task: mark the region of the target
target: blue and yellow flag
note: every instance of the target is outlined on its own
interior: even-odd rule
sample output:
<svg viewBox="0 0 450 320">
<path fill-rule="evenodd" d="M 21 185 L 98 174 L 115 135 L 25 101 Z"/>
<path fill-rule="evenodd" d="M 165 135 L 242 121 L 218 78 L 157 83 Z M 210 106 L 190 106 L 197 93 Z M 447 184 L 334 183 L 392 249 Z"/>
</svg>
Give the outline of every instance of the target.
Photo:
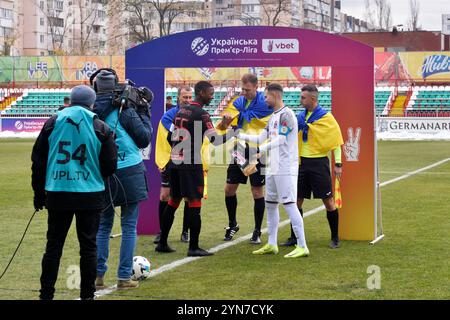
<svg viewBox="0 0 450 320">
<path fill-rule="evenodd" d="M 170 160 L 171 154 L 171 146 L 167 138 L 174 118 L 179 109 L 178 105 L 177 107 L 171 109 L 164 114 L 159 123 L 157 133 L 155 152 L 155 162 L 159 169 L 163 170 Z M 208 139 L 204 139 L 202 147 L 202 158 L 203 170 L 208 170 L 210 161 L 209 147 L 209 143 Z"/>
<path fill-rule="evenodd" d="M 163 170 L 169 161 L 170 161 L 171 147 L 167 139 L 169 132 L 171 126 L 174 118 L 180 107 L 177 106 L 167 111 L 163 116 L 160 121 L 158 126 L 156 142 L 155 151 L 155 162 L 159 169 Z"/>
<path fill-rule="evenodd" d="M 157 166 L 161 170 L 165 168 L 168 162 L 170 161 L 171 147 L 167 139 L 168 134 L 169 132 L 163 125 L 161 121 L 160 121 L 158 126 L 156 142 L 155 151 L 155 162 Z"/>
<path fill-rule="evenodd" d="M 335 149 L 343 144 L 343 139 L 339 125 L 331 113 L 325 113 L 318 119 L 311 123 L 307 122 L 306 125 L 308 130 L 307 137 L 307 142 L 311 153 L 316 154 L 326 154 L 330 151 Z M 299 130 L 298 134 L 299 148 L 299 158 L 304 140 L 303 130 L 301 130 L 302 126 L 300 122 L 302 118 L 299 114 Z"/>
<path fill-rule="evenodd" d="M 256 96 L 252 101 L 247 101 L 244 96 L 236 96 L 231 99 L 227 107 L 223 110 L 223 114 L 226 113 L 230 114 L 234 118 L 230 125 L 242 129 L 244 133 L 254 135 L 259 134 L 261 130 L 265 128 L 270 117 L 273 112 L 273 108 L 271 108 L 265 103 L 264 94 L 258 91 Z M 217 130 L 221 134 L 225 134 L 225 130 Z"/>
</svg>

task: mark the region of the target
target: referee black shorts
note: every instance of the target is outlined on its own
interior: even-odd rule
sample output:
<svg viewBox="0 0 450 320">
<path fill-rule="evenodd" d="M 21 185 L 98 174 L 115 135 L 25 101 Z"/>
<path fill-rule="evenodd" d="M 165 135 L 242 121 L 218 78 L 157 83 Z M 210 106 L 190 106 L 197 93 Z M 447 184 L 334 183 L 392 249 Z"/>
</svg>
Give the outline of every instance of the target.
<svg viewBox="0 0 450 320">
<path fill-rule="evenodd" d="M 204 190 L 204 179 L 203 170 L 201 166 L 199 168 L 191 169 L 181 169 L 173 167 L 170 170 L 170 177 L 169 181 L 170 185 L 170 194 L 172 198 L 177 199 L 183 198 L 185 197 L 189 199 L 202 199 Z"/>
<path fill-rule="evenodd" d="M 244 175 L 244 174 L 238 165 L 233 163 L 228 166 L 227 173 L 227 178 L 226 182 L 229 184 L 246 184 L 249 177 Z M 265 185 L 265 176 L 261 174 L 261 169 L 262 165 L 258 162 L 256 166 L 258 171 L 250 175 L 250 182 L 251 186 L 256 187 L 260 187 Z"/>
<path fill-rule="evenodd" d="M 299 166 L 298 183 L 297 198 L 302 199 L 311 199 L 311 191 L 315 199 L 327 199 L 333 196 L 332 189 L 331 175 L 329 161 L 329 157 L 315 158 L 307 158 L 301 157 L 301 163 Z"/>
</svg>

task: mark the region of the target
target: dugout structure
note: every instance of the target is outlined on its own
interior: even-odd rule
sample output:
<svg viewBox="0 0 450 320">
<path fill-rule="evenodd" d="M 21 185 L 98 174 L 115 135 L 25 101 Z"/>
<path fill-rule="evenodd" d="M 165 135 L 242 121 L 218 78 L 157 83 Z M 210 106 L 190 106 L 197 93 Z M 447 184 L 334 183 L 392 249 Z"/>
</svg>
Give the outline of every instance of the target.
<svg viewBox="0 0 450 320">
<path fill-rule="evenodd" d="M 376 145 L 374 107 L 374 48 L 340 36 L 316 31 L 284 27 L 259 27 L 232 27 L 205 29 L 175 34 L 144 43 L 126 51 L 125 59 L 126 77 L 141 85 L 148 86 L 155 94 L 152 111 L 152 122 L 154 130 L 153 147 L 155 143 L 157 125 L 164 112 L 165 96 L 165 68 L 189 68 L 212 67 L 220 68 L 255 67 L 327 66 L 332 67 L 332 112 L 340 125 L 344 139 L 343 154 L 343 177 L 341 183 L 343 206 L 340 210 L 340 237 L 345 240 L 373 240 L 378 237 L 377 224 L 377 180 Z M 138 226 L 138 234 L 154 234 L 159 232 L 158 213 L 160 175 L 154 161 L 154 151 L 146 162 L 149 191 L 149 199 L 142 203 Z"/>
</svg>

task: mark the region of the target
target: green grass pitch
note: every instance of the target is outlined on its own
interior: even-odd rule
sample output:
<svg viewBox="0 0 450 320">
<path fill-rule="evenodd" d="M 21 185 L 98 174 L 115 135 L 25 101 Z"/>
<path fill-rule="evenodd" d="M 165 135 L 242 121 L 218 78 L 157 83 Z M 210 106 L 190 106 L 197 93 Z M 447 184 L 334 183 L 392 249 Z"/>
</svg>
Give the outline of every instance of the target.
<svg viewBox="0 0 450 320">
<path fill-rule="evenodd" d="M 282 258 L 290 249 L 282 248 L 277 256 L 252 256 L 251 251 L 259 247 L 250 244 L 246 241 L 220 251 L 214 256 L 197 260 L 143 281 L 138 289 L 121 292 L 115 291 L 99 299 L 353 299 L 449 299 L 448 280 L 450 239 L 448 235 L 450 228 L 448 193 L 450 182 L 450 161 L 429 170 L 388 185 L 382 188 L 383 219 L 385 238 L 373 247 L 366 242 L 343 241 L 341 249 L 328 250 L 329 231 L 324 211 L 305 218 L 305 230 L 311 257 L 291 260 Z M 0 139 L 0 226 L 0 272 L 6 266 L 33 211 L 30 177 L 31 165 L 30 156 L 33 140 Z M 37 214 L 11 267 L 0 283 L 0 299 L 37 299 L 39 292 L 40 263 L 45 247 L 46 223 L 46 210 Z M 379 142 L 379 157 L 381 181 L 386 181 L 450 157 L 449 142 Z M 209 176 L 209 197 L 202 210 L 201 246 L 207 249 L 223 243 L 224 227 L 227 223 L 223 189 L 226 172 L 225 167 L 212 167 Z M 177 251 L 172 254 L 159 254 L 154 251 L 153 236 L 140 236 L 135 254 L 148 257 L 154 269 L 186 257 L 187 244 L 179 242 L 183 212 L 179 209 L 168 241 Z M 80 292 L 72 287 L 74 276 L 71 267 L 79 264 L 79 248 L 73 223 L 67 239 L 60 267 L 55 299 L 76 299 Z M 242 185 L 238 192 L 238 219 L 241 229 L 237 234 L 237 238 L 251 233 L 253 226 L 253 203 L 248 186 Z M 115 285 L 120 238 L 111 239 L 109 269 L 105 282 L 110 286 Z M 367 272 L 370 266 L 378 266 L 381 276 L 380 289 L 369 290 L 366 283 L 372 274 Z M 289 227 L 283 226 L 279 233 L 279 242 L 288 238 Z M 306 201 L 305 211 L 315 208 L 321 204 L 316 201 Z M 281 208 L 281 221 L 288 218 Z M 120 232 L 116 223 L 113 232 Z M 266 241 L 268 235 L 264 234 L 262 240 Z"/>
</svg>

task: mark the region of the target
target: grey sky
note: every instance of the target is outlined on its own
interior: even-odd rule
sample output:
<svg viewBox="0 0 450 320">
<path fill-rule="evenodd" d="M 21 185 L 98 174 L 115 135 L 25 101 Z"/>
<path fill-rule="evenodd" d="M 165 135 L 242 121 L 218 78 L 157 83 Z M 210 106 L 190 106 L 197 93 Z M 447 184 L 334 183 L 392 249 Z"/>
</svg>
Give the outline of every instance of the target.
<svg viewBox="0 0 450 320">
<path fill-rule="evenodd" d="M 450 14 L 450 0 L 418 0 L 420 8 L 419 15 L 419 24 L 423 30 L 431 30 L 436 31 L 442 29 L 442 14 Z M 409 15 L 409 0 L 387 0 L 391 3 L 392 16 L 394 25 L 403 24 L 406 28 Z M 361 19 L 365 19 L 365 0 L 341 0 L 341 4 L 342 12 Z"/>
</svg>

